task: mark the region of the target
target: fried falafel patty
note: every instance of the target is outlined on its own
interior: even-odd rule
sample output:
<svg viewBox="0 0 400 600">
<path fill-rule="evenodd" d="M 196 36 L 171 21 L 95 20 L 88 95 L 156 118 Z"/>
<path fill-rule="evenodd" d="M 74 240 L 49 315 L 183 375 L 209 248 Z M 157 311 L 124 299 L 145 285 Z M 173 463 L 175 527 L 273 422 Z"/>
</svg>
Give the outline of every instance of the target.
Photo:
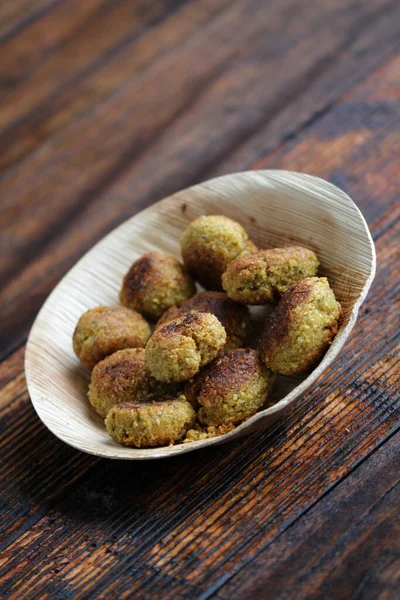
<svg viewBox="0 0 400 600">
<path fill-rule="evenodd" d="M 328 348 L 336 334 L 341 313 L 341 307 L 329 285 L 328 280 L 324 277 L 310 277 L 297 282 L 286 291 L 275 309 L 269 316 L 260 343 L 261 359 L 271 370 L 284 375 L 296 375 L 309 370 Z"/>
<path fill-rule="evenodd" d="M 306 248 L 298 246 L 293 246 L 260 251 L 249 255 L 243 255 L 230 262 L 225 272 L 222 276 L 222 284 L 231 299 L 250 305 L 259 305 L 271 302 L 297 281 L 309 277 L 315 276 L 318 270 L 319 262 L 314 252 Z"/>
<path fill-rule="evenodd" d="M 181 250 L 184 263 L 189 272 L 207 289 L 221 290 L 221 277 L 230 262 L 244 252 L 248 253 L 256 250 L 254 244 L 250 241 L 246 232 L 240 224 L 224 216 L 214 215 L 210 216 L 202 216 L 192 221 L 183 234 L 181 240 Z"/>
<path fill-rule="evenodd" d="M 196 414 L 193 408 L 183 395 L 176 397 L 165 397 L 138 403 L 124 403 L 113 406 L 105 419 L 105 423 L 108 434 L 118 443 L 127 446 L 134 446 L 140 448 L 146 448 L 170 445 L 182 439 L 188 430 L 193 427 L 196 419 Z"/>
<path fill-rule="evenodd" d="M 155 319 L 159 318 L 168 308 L 189 298 L 195 293 L 196 289 L 192 278 L 178 260 L 172 256 L 162 252 L 153 251 L 146 254 L 133 263 L 124 278 L 122 288 L 120 292 L 120 301 L 123 305 L 136 310 L 150 318 Z"/>
<path fill-rule="evenodd" d="M 217 318 L 209 313 L 198 313 L 186 315 L 170 322 L 155 331 L 146 346 L 145 355 L 147 364 L 153 376 L 160 381 L 171 382 L 185 381 L 197 373 L 200 368 L 211 362 L 226 343 L 226 333 L 224 328 Z"/>
<path fill-rule="evenodd" d="M 215 315 L 226 330 L 227 339 L 224 349 L 229 349 L 243 346 L 244 342 L 250 331 L 251 327 L 250 313 L 247 307 L 232 300 L 223 292 L 210 291 L 200 293 L 185 301 L 178 306 L 172 307 L 164 313 L 157 323 L 156 328 L 161 326 L 186 314 L 194 314 L 198 312 L 207 312 Z"/>
<path fill-rule="evenodd" d="M 145 362 L 145 351 L 142 347 L 134 349 L 126 349 L 118 351 L 97 363 L 93 369 L 88 392 L 89 401 L 99 415 L 105 418 L 112 406 L 125 402 L 139 402 L 150 398 L 172 392 L 171 385 L 157 381 L 151 374 Z"/>
<path fill-rule="evenodd" d="M 119 350 L 127 348 L 144 348 L 151 334 L 150 326 L 139 313 L 126 307 L 114 306 L 101 306 L 88 311 L 81 316 L 76 326 L 73 336 L 73 348 L 76 355 L 85 366 L 91 369 L 101 360 Z"/>
<path fill-rule="evenodd" d="M 185 395 L 190 403 L 197 402 L 200 406 L 198 417 L 201 423 L 208 426 L 216 426 L 232 424 L 237 424 L 253 415 L 265 402 L 272 387 L 274 377 L 271 371 L 262 364 L 258 352 L 249 348 L 240 348 L 222 352 L 213 362 L 186 384 L 185 389 Z"/>
</svg>

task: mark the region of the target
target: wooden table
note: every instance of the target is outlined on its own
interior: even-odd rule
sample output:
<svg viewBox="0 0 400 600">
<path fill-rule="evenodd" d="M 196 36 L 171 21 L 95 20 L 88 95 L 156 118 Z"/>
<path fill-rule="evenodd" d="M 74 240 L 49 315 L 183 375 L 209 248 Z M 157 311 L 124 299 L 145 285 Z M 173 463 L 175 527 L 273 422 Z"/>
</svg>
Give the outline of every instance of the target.
<svg viewBox="0 0 400 600">
<path fill-rule="evenodd" d="M 400 568 L 398 395 L 396 273 L 398 267 L 400 67 L 399 44 L 400 3 L 395 0 L 186 0 L 3 0 L 0 4 L 1 327 L 0 331 L 1 439 L 1 598 L 64 599 L 89 598 L 190 599 L 398 599 Z M 377 248 L 379 271 L 351 338 L 329 373 L 278 422 L 268 430 L 239 441 L 166 461 L 141 463 L 100 460 L 67 447 L 43 427 L 30 404 L 23 373 L 24 346 L 30 326 L 45 297 L 78 257 L 112 228 L 147 205 L 175 191 L 216 175 L 251 168 L 283 168 L 319 175 L 340 186 L 354 198 L 369 223 Z"/>
</svg>

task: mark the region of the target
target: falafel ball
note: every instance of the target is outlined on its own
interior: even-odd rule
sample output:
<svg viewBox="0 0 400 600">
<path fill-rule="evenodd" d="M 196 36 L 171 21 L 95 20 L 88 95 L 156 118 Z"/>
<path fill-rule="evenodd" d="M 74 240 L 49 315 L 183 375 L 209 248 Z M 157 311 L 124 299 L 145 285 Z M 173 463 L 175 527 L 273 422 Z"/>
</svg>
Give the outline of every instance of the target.
<svg viewBox="0 0 400 600">
<path fill-rule="evenodd" d="M 236 301 L 252 305 L 259 305 L 271 302 L 297 281 L 309 277 L 315 276 L 320 262 L 314 252 L 306 248 L 298 246 L 293 246 L 260 251 L 249 255 L 243 255 L 232 261 L 228 266 L 226 271 L 222 276 L 222 284 L 229 297 Z"/>
<path fill-rule="evenodd" d="M 181 240 L 181 250 L 184 263 L 189 272 L 207 289 L 222 290 L 221 277 L 230 262 L 243 252 L 249 253 L 255 250 L 254 244 L 250 241 L 246 232 L 240 224 L 224 216 L 212 215 L 199 217 L 192 221 L 183 234 Z"/>
<path fill-rule="evenodd" d="M 153 378 L 145 362 L 145 351 L 142 347 L 133 349 L 126 349 L 118 351 L 97 363 L 93 369 L 88 392 L 89 401 L 99 415 L 105 418 L 112 406 L 125 402 L 140 402 L 154 396 L 172 392 L 171 385 L 160 382 Z"/>
<path fill-rule="evenodd" d="M 183 395 L 176 397 L 163 397 L 139 403 L 135 402 L 123 403 L 113 406 L 105 419 L 105 423 L 108 434 L 118 443 L 127 446 L 133 446 L 139 448 L 146 448 L 170 445 L 182 439 L 188 430 L 193 427 L 196 419 L 196 414 L 193 408 Z"/>
<path fill-rule="evenodd" d="M 249 348 L 240 348 L 222 352 L 213 362 L 186 384 L 185 393 L 188 401 L 192 403 L 197 401 L 200 406 L 198 417 L 201 423 L 208 426 L 216 426 L 232 424 L 237 424 L 255 414 L 266 401 L 273 384 L 274 377 L 271 371 L 263 365 L 258 352 Z"/>
<path fill-rule="evenodd" d="M 227 339 L 224 349 L 236 348 L 244 345 L 244 342 L 250 331 L 251 327 L 250 313 L 247 307 L 232 300 L 223 292 L 210 291 L 200 293 L 185 301 L 178 306 L 172 307 L 164 313 L 157 323 L 156 328 L 161 326 L 186 314 L 194 314 L 198 312 L 207 312 L 215 315 L 226 330 Z"/>
<path fill-rule="evenodd" d="M 328 280 L 324 277 L 310 277 L 297 282 L 286 291 L 275 309 L 269 316 L 260 343 L 261 359 L 271 370 L 284 375 L 297 375 L 309 370 L 328 348 L 337 332 L 338 320 L 341 315 L 341 307 L 329 285 Z"/>
<path fill-rule="evenodd" d="M 196 313 L 184 316 L 170 322 L 155 331 L 146 346 L 145 355 L 147 364 L 153 376 L 160 381 L 169 382 L 178 382 L 187 380 L 196 374 L 198 370 L 213 360 L 226 343 L 226 333 L 224 328 L 217 318 L 209 313 Z"/>
<path fill-rule="evenodd" d="M 73 348 L 76 355 L 85 366 L 91 369 L 101 360 L 119 350 L 126 348 L 144 348 L 151 334 L 150 326 L 139 313 L 126 307 L 114 306 L 100 306 L 84 313 L 80 318 L 76 326 L 73 336 Z"/>
<path fill-rule="evenodd" d="M 124 278 L 122 288 L 120 292 L 120 302 L 125 306 L 134 309 L 152 319 L 157 319 L 170 307 L 191 297 L 196 291 L 195 285 L 191 277 L 177 259 L 166 253 L 152 251 L 144 255 L 133 263 Z"/>
</svg>

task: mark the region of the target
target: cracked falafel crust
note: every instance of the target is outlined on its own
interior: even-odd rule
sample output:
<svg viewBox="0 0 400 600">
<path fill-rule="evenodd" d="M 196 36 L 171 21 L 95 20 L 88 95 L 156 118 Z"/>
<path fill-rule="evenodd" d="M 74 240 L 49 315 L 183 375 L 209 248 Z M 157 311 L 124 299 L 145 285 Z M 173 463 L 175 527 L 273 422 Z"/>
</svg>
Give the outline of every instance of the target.
<svg viewBox="0 0 400 600">
<path fill-rule="evenodd" d="M 272 372 L 262 364 L 258 352 L 249 348 L 241 348 L 222 352 L 210 365 L 186 384 L 185 389 L 185 394 L 189 402 L 193 403 L 197 402 L 200 407 L 198 414 L 199 421 L 204 425 L 209 426 L 236 425 L 256 413 L 266 401 L 272 387 L 274 379 Z"/>
<path fill-rule="evenodd" d="M 179 261 L 167 253 L 153 251 L 144 255 L 132 264 L 127 274 L 125 275 L 120 293 L 120 301 L 122 305 L 134 309 L 152 319 L 157 319 L 169 308 L 191 297 L 196 291 L 193 279 Z"/>
<path fill-rule="evenodd" d="M 215 315 L 224 327 L 226 331 L 227 339 L 224 349 L 228 349 L 240 347 L 244 345 L 245 340 L 250 333 L 251 327 L 250 313 L 247 307 L 232 300 L 223 292 L 210 291 L 200 293 L 185 301 L 178 306 L 172 307 L 164 313 L 156 325 L 157 328 L 171 321 L 188 314 L 194 314 L 198 312 L 207 312 Z"/>
<path fill-rule="evenodd" d="M 73 336 L 73 348 L 76 355 L 85 366 L 91 369 L 101 360 L 119 350 L 127 348 L 144 348 L 151 334 L 150 326 L 139 313 L 126 307 L 114 306 L 100 306 L 84 313 L 80 318 L 76 326 Z"/>
<path fill-rule="evenodd" d="M 183 234 L 181 240 L 181 251 L 185 267 L 206 289 L 222 290 L 221 277 L 230 262 L 242 253 L 254 252 L 256 248 L 249 239 L 247 233 L 241 225 L 228 217 L 217 215 L 199 217 L 192 221 Z"/>
<path fill-rule="evenodd" d="M 283 375 L 297 375 L 309 370 L 328 348 L 337 332 L 338 322 L 341 315 L 341 307 L 329 285 L 328 280 L 324 277 L 310 277 L 297 282 L 285 292 L 274 311 L 269 315 L 263 335 L 260 342 L 261 360 L 272 370 Z"/>
<path fill-rule="evenodd" d="M 153 378 L 145 362 L 145 351 L 142 347 L 133 349 L 126 349 L 118 351 L 97 363 L 93 369 L 88 392 L 88 398 L 90 403 L 99 415 L 105 418 L 112 407 L 116 404 L 124 402 L 139 402 L 150 398 L 172 392 L 171 385 L 160 382 Z"/>
<path fill-rule="evenodd" d="M 272 302 L 291 286 L 299 280 L 316 275 L 319 265 L 318 258 L 314 252 L 301 246 L 292 246 L 260 251 L 249 255 L 243 255 L 230 262 L 225 272 L 222 276 L 222 284 L 229 297 L 236 301 L 252 305 L 259 305 Z"/>
<path fill-rule="evenodd" d="M 176 397 L 164 397 L 139 403 L 126 403 L 118 404 L 111 408 L 105 420 L 107 432 L 117 443 L 127 446 L 133 446 L 139 448 L 149 448 L 170 445 L 182 439 L 188 430 L 193 427 L 196 419 L 196 414 L 193 408 L 183 395 Z"/>
<path fill-rule="evenodd" d="M 160 381 L 171 382 L 185 381 L 196 374 L 198 370 L 213 360 L 226 343 L 226 333 L 224 328 L 217 318 L 209 313 L 196 313 L 183 316 L 155 330 L 146 347 L 145 354 L 147 364 L 153 376 Z"/>
</svg>

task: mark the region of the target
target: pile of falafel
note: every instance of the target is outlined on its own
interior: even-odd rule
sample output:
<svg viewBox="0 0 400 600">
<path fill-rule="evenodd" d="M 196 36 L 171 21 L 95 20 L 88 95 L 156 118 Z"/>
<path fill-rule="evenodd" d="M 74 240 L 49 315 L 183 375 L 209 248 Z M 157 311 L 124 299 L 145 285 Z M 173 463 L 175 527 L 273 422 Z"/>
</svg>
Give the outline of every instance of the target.
<svg viewBox="0 0 400 600">
<path fill-rule="evenodd" d="M 208 438 L 230 431 L 268 404 L 275 374 L 291 376 L 307 373 L 322 356 L 336 335 L 341 308 L 326 278 L 317 276 L 319 261 L 313 250 L 298 246 L 261 250 L 254 245 L 242 225 L 224 216 L 200 216 L 189 224 L 181 239 L 183 265 L 174 257 L 162 252 L 149 252 L 134 262 L 124 277 L 120 294 L 120 306 L 101 306 L 88 311 L 79 319 L 73 337 L 74 351 L 82 363 L 92 371 L 88 394 L 90 404 L 105 421 L 107 432 L 119 444 L 141 448 L 162 446 Z M 276 305 L 267 317 L 257 350 L 245 346 L 252 326 L 248 305 L 270 304 Z M 196 294 L 195 279 L 208 291 Z M 154 333 L 147 320 L 155 322 Z"/>
</svg>

